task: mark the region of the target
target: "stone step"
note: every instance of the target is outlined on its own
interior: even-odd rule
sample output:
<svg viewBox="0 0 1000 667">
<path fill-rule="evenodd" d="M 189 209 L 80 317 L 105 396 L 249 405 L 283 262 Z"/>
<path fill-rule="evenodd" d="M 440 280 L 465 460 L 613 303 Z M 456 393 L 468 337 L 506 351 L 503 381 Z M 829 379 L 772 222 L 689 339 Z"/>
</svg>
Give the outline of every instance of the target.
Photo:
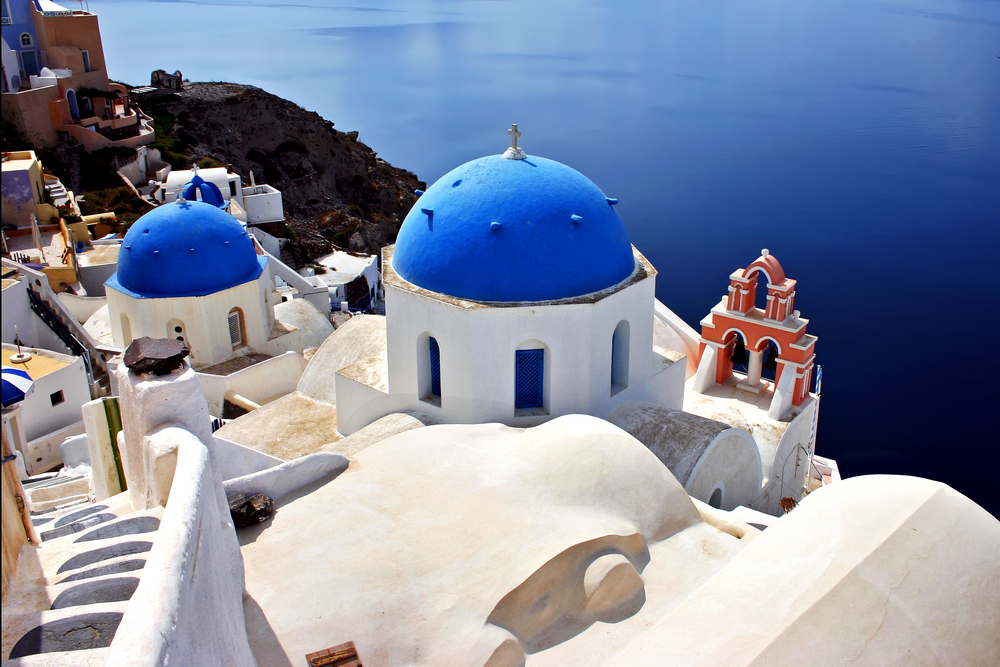
<svg viewBox="0 0 1000 667">
<path fill-rule="evenodd" d="M 4 613 L 3 654 L 12 659 L 58 651 L 78 651 L 110 646 L 127 605 L 127 600 L 109 603 L 101 603 L 86 606 L 26 613 L 8 612 Z"/>
</svg>

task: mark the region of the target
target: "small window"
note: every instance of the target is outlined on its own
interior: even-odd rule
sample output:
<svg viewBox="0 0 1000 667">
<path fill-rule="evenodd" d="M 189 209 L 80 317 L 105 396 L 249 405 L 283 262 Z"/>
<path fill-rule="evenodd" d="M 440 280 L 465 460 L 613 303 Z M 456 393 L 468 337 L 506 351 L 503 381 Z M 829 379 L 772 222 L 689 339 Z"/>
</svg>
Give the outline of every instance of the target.
<svg viewBox="0 0 1000 667">
<path fill-rule="evenodd" d="M 85 72 L 91 72 L 92 68 L 89 53 L 89 51 L 85 50 L 81 50 L 81 53 Z"/>
<path fill-rule="evenodd" d="M 243 324 L 240 309 L 233 309 L 228 316 L 228 324 L 231 343 L 234 348 L 241 346 L 244 342 L 243 331 Z"/>
<path fill-rule="evenodd" d="M 29 33 L 25 32 L 20 35 L 20 43 L 22 47 L 33 47 L 33 36 Z"/>
<path fill-rule="evenodd" d="M 429 344 L 430 365 L 431 381 L 431 394 L 438 397 L 442 396 L 441 395 L 440 354 L 439 346 L 435 338 L 429 337 Z"/>
<path fill-rule="evenodd" d="M 65 401 L 63 392 L 64 391 L 60 390 L 51 394 L 50 395 L 50 401 L 52 406 L 54 407 L 61 404 Z"/>
<path fill-rule="evenodd" d="M 229 185 L 230 195 L 231 197 L 235 197 L 237 193 L 236 186 L 236 182 L 234 181 L 229 181 Z"/>
<path fill-rule="evenodd" d="M 723 492 L 721 488 L 715 488 L 712 493 L 709 500 L 708 504 L 712 507 L 717 509 L 721 509 L 722 505 L 723 496 Z"/>
<path fill-rule="evenodd" d="M 543 407 L 544 397 L 544 381 L 543 377 L 544 361 L 544 349 L 516 350 L 515 409 L 538 409 Z"/>
</svg>

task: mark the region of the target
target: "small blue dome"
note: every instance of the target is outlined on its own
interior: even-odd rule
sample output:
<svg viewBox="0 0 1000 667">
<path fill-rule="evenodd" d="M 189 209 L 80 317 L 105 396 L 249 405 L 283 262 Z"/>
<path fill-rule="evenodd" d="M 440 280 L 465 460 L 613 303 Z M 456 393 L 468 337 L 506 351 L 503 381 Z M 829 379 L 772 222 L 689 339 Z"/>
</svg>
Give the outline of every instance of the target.
<svg viewBox="0 0 1000 667">
<path fill-rule="evenodd" d="M 196 201 L 178 201 L 162 205 L 144 215 L 132 225 L 125 237 L 118 257 L 117 272 L 104 284 L 136 298 L 153 298 L 203 296 L 239 285 L 258 278 L 266 264 L 266 257 L 258 256 L 246 230 L 231 215 L 212 205 Z"/>
<path fill-rule="evenodd" d="M 612 287 L 631 275 L 635 267 L 631 243 L 613 204 L 594 183 L 575 170 L 552 160 L 530 156 L 522 160 L 490 156 L 466 163 L 443 176 L 424 193 L 406 217 L 398 235 L 392 260 L 394 269 L 403 278 L 419 287 L 451 296 L 473 300 L 499 302 L 543 301 L 574 297 Z"/>
<path fill-rule="evenodd" d="M 196 173 L 192 179 L 184 188 L 183 199 L 191 201 L 200 201 L 220 208 L 224 208 L 229 204 L 225 200 L 219 188 L 213 183 L 207 182 Z"/>
</svg>

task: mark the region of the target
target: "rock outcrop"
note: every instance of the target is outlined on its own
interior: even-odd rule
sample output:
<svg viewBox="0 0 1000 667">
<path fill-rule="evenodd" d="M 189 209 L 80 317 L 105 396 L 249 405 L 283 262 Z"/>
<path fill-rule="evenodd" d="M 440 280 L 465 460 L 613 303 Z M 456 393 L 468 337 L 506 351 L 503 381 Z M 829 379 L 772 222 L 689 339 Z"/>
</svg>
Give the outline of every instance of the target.
<svg viewBox="0 0 1000 667">
<path fill-rule="evenodd" d="M 358 133 L 336 131 L 333 123 L 286 100 L 251 86 L 228 83 L 185 83 L 182 90 L 157 101 L 157 106 L 178 119 L 173 133 L 192 147 L 187 151 L 194 160 L 210 157 L 227 165 L 242 176 L 247 186 L 251 169 L 258 183 L 269 183 L 283 192 L 285 213 L 295 237 L 294 253 L 298 262 L 306 262 L 339 246 L 352 251 L 375 253 L 385 244 L 392 243 L 406 214 L 417 199 L 414 190 L 426 187 L 413 173 L 395 167 L 380 159 L 375 151 L 358 140 Z"/>
</svg>

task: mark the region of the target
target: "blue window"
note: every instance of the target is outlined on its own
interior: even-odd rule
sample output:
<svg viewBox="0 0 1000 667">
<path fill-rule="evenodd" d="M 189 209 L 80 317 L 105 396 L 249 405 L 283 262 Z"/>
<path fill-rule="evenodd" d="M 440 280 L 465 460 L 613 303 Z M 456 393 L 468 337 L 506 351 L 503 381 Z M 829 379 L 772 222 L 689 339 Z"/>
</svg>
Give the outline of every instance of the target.
<svg viewBox="0 0 1000 667">
<path fill-rule="evenodd" d="M 429 337 L 429 344 L 430 367 L 431 381 L 431 393 L 436 396 L 441 396 L 440 362 L 440 355 L 439 346 L 435 338 Z"/>
<path fill-rule="evenodd" d="M 516 396 L 515 405 L 516 409 L 543 408 L 543 384 L 544 350 L 540 349 L 516 350 Z"/>
</svg>

